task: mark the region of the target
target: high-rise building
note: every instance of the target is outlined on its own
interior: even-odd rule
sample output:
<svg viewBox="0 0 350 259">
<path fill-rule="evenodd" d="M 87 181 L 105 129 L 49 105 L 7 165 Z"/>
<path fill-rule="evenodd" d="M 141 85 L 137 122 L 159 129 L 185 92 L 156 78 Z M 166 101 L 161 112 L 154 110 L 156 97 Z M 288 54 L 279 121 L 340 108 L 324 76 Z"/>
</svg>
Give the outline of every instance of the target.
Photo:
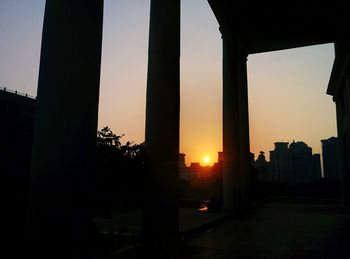
<svg viewBox="0 0 350 259">
<path fill-rule="evenodd" d="M 318 180 L 322 177 L 321 170 L 321 155 L 319 154 L 313 154 L 313 166 L 311 180 L 313 182 Z"/>
<path fill-rule="evenodd" d="M 224 159 L 224 155 L 222 151 L 218 152 L 218 163 L 221 163 L 222 164 Z"/>
<path fill-rule="evenodd" d="M 270 161 L 271 179 L 272 181 L 280 183 L 285 183 L 288 181 L 289 173 L 289 163 L 288 142 L 274 142 L 275 148 L 273 151 L 270 151 Z"/>
<path fill-rule="evenodd" d="M 313 182 L 321 177 L 320 162 L 320 155 L 318 154 L 312 155 L 312 148 L 308 146 L 304 142 L 300 141 L 297 142 L 293 141 L 289 146 L 289 142 L 276 142 L 274 151 L 270 151 L 270 163 L 271 181 L 279 183 L 300 184 Z"/>
<path fill-rule="evenodd" d="M 289 160 L 290 158 L 289 167 L 290 165 L 289 173 L 289 177 L 288 182 L 292 184 L 307 183 L 311 182 L 311 178 L 313 166 L 312 153 L 312 148 L 307 146 L 304 142 L 301 141 L 297 142 L 293 141 L 289 147 Z"/>
<path fill-rule="evenodd" d="M 322 140 L 321 141 L 322 145 L 323 167 L 324 174 L 324 178 L 329 179 L 336 180 L 340 180 L 340 176 L 338 162 L 338 139 L 335 137 L 330 137 L 330 138 Z"/>
<path fill-rule="evenodd" d="M 184 153 L 180 153 L 179 156 L 179 174 L 180 174 L 179 178 L 187 181 L 192 179 L 192 174 L 191 176 L 190 172 L 187 167 L 185 161 L 185 155 Z"/>
</svg>

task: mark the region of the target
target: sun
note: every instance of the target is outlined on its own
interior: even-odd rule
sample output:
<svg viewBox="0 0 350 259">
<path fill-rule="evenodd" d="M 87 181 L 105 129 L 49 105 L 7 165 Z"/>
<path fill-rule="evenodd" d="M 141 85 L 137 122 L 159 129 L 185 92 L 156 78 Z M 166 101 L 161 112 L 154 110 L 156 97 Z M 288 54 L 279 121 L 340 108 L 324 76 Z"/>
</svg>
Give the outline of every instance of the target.
<svg viewBox="0 0 350 259">
<path fill-rule="evenodd" d="M 205 165 L 208 165 L 211 161 L 211 160 L 210 156 L 207 155 L 203 157 L 203 161 Z"/>
</svg>

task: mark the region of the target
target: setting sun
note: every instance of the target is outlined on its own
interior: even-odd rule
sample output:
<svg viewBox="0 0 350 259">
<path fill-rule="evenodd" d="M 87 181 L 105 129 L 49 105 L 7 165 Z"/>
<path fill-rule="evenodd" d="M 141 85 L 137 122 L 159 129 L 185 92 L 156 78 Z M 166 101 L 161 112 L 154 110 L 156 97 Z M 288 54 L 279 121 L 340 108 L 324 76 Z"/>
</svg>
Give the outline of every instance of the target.
<svg viewBox="0 0 350 259">
<path fill-rule="evenodd" d="M 210 157 L 207 155 L 203 157 L 203 161 L 205 165 L 208 165 L 211 161 Z"/>
</svg>

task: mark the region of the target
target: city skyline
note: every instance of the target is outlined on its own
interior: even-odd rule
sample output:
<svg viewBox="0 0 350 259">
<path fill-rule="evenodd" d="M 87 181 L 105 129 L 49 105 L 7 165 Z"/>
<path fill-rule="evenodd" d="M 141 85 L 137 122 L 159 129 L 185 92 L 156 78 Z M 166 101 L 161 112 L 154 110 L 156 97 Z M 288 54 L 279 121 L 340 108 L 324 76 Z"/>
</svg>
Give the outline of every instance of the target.
<svg viewBox="0 0 350 259">
<path fill-rule="evenodd" d="M 335 108 L 331 97 L 326 95 L 326 90 L 334 56 L 333 43 L 316 46 L 251 55 L 248 58 L 249 103 L 250 123 L 250 140 L 251 152 L 257 154 L 262 150 L 272 150 L 274 141 L 290 141 L 294 139 L 301 139 L 309 144 L 316 153 L 321 153 L 320 140 L 336 135 Z M 186 153 L 186 161 L 201 161 L 204 156 L 210 156 L 212 161 L 216 160 L 217 152 L 222 150 L 222 119 L 221 36 L 218 29 L 218 24 L 206 1 L 192 1 L 182 2 L 181 81 L 181 103 L 180 152 Z M 117 135 L 125 134 L 124 140 L 132 140 L 140 144 L 144 139 L 145 101 L 147 62 L 149 1 L 117 1 L 105 0 L 99 118 L 98 129 L 109 125 Z M 4 0 L 0 5 L 0 86 L 36 96 L 42 24 L 45 0 L 16 1 Z"/>
<path fill-rule="evenodd" d="M 201 165 L 202 166 L 214 166 L 218 161 L 219 163 L 219 153 L 222 153 L 222 151 L 216 151 L 217 155 L 213 158 L 211 156 L 209 161 L 208 156 L 204 156 L 201 160 L 195 161 L 187 161 L 186 157 L 187 155 L 186 153 L 180 152 L 181 156 L 185 155 L 184 156 L 184 158 L 182 158 L 185 162 L 186 166 L 190 166 L 193 163 L 197 163 Z M 256 153 L 252 152 L 250 153 L 254 155 L 254 161 L 259 158 L 258 157 L 259 153 L 263 152 L 265 156 L 267 162 L 270 162 L 270 153 L 274 148 L 269 149 L 271 150 L 261 150 Z M 310 145 L 306 142 L 302 140 L 296 139 L 291 140 L 293 141 L 276 141 L 272 143 L 272 146 L 277 144 L 275 143 L 283 143 L 287 144 L 287 146 L 291 145 L 293 143 L 303 143 L 308 146 Z M 312 154 L 316 155 L 317 154 L 321 156 L 321 163 L 323 166 L 323 153 L 321 148 L 320 152 L 315 152 L 313 148 L 312 150 Z M 337 139 L 337 137 L 331 136 L 330 136 L 326 139 Z M 323 138 L 320 142 L 325 141 Z M 323 172 L 323 167 L 322 170 Z"/>
</svg>

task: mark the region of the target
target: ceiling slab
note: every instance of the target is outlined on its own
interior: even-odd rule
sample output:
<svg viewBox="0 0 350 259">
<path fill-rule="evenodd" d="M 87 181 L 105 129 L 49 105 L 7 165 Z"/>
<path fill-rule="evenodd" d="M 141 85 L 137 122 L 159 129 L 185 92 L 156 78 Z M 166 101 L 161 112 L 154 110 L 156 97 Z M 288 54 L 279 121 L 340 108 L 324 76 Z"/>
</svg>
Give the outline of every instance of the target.
<svg viewBox="0 0 350 259">
<path fill-rule="evenodd" d="M 257 3 L 253 1 L 209 0 L 208 1 L 220 25 L 220 29 L 223 34 L 238 35 L 245 49 L 249 54 L 293 48 L 340 41 L 350 38 L 349 14 L 350 10 L 346 6 L 335 1 L 317 1 L 313 0 L 295 1 L 261 1 Z"/>
</svg>

